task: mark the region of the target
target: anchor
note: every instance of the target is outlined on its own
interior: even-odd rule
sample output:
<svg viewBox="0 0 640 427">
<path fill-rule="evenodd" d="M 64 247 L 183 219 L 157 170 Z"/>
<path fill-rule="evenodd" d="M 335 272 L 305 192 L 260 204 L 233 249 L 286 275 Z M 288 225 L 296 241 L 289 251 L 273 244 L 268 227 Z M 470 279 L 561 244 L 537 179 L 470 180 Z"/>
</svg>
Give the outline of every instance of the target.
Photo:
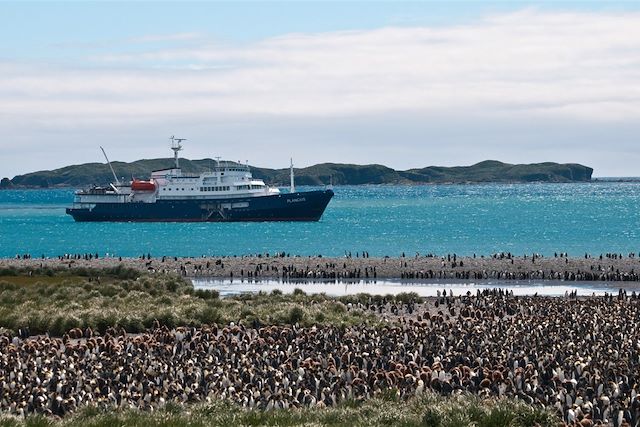
<svg viewBox="0 0 640 427">
<path fill-rule="evenodd" d="M 227 216 L 224 207 L 220 204 L 204 204 L 200 206 L 203 211 L 203 219 L 207 221 L 211 219 L 216 213 L 221 219 L 226 220 Z"/>
</svg>

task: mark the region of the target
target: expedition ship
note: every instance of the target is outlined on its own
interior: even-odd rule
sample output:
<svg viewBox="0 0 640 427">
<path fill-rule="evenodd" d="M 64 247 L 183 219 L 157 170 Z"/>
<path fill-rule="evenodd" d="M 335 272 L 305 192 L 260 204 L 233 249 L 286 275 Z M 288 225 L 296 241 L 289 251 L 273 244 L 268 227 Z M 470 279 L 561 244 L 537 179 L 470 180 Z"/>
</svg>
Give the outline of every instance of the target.
<svg viewBox="0 0 640 427">
<path fill-rule="evenodd" d="M 165 222 L 221 222 L 244 221 L 318 221 L 334 194 L 332 189 L 296 192 L 294 183 L 293 164 L 291 164 L 291 188 L 289 193 L 281 193 L 279 189 L 267 185 L 260 179 L 253 178 L 249 166 L 234 162 L 217 160 L 211 171 L 196 175 L 184 174 L 179 166 L 178 152 L 182 150 L 181 142 L 186 139 L 171 137 L 175 167 L 167 169 L 153 171 L 149 180 L 133 180 L 129 183 L 120 183 L 104 151 L 105 157 L 116 182 L 106 187 L 94 187 L 76 192 L 72 207 L 66 209 L 66 213 L 72 216 L 75 221 Z"/>
</svg>

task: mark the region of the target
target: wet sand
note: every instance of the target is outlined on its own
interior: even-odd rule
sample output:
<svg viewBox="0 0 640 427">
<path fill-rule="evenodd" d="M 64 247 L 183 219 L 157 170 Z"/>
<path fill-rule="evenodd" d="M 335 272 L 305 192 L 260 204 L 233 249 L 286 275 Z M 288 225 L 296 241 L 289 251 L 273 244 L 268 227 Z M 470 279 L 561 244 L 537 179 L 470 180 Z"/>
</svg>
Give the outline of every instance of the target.
<svg viewBox="0 0 640 427">
<path fill-rule="evenodd" d="M 189 277 L 272 279 L 288 280 L 299 279 L 385 279 L 422 280 L 528 280 L 545 281 L 549 280 L 614 282 L 625 281 L 636 282 L 640 280 L 640 258 L 633 254 L 597 255 L 593 254 L 579 257 L 547 256 L 523 256 L 513 257 L 505 254 L 471 257 L 458 257 L 453 255 L 437 256 L 416 256 L 373 258 L 358 256 L 331 258 L 319 256 L 271 256 L 263 255 L 251 256 L 183 258 L 148 256 L 136 258 L 100 257 L 96 259 L 83 254 L 53 258 L 10 258 L 0 259 L 0 268 L 14 267 L 23 268 L 77 268 L 81 267 L 106 268 L 120 265 L 155 274 L 178 274 Z"/>
</svg>

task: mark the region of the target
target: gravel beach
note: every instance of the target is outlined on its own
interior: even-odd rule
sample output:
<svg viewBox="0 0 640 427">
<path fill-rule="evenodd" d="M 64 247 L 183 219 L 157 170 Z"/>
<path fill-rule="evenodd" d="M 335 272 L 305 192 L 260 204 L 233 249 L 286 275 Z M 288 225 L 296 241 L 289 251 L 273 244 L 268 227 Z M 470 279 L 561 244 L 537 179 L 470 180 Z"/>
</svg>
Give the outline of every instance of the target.
<svg viewBox="0 0 640 427">
<path fill-rule="evenodd" d="M 265 255 L 185 258 L 181 257 L 162 257 L 146 254 L 136 258 L 125 258 L 88 254 L 63 255 L 53 258 L 25 256 L 0 259 L 0 268 L 103 268 L 121 266 L 157 274 L 175 273 L 191 277 L 289 279 L 410 279 L 515 280 L 615 281 L 640 281 L 640 258 L 635 254 L 585 254 L 579 257 L 568 257 L 561 253 L 546 257 L 538 255 L 515 256 L 505 253 L 483 256 L 460 257 L 450 254 L 439 256 L 414 254 L 396 257 L 368 257 L 365 252 L 337 258 L 329 258 L 321 256 L 289 256 L 285 254 Z"/>
</svg>

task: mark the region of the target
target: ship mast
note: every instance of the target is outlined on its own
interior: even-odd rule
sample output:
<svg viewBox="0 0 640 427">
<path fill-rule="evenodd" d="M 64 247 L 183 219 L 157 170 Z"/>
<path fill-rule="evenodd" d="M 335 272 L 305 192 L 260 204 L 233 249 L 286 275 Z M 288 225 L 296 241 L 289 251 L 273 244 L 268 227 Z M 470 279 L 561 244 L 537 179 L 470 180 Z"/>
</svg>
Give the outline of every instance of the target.
<svg viewBox="0 0 640 427">
<path fill-rule="evenodd" d="M 179 167 L 178 152 L 182 150 L 181 142 L 187 139 L 182 138 L 175 138 L 173 135 L 170 139 L 172 142 L 171 148 L 174 152 L 174 156 L 175 166 L 176 169 L 179 169 Z"/>
<path fill-rule="evenodd" d="M 116 185 L 120 186 L 120 183 L 109 160 L 105 151 L 103 147 L 101 145 L 100 148 L 101 149 L 106 160 L 112 173 L 115 180 Z"/>
<path fill-rule="evenodd" d="M 293 193 L 295 192 L 294 175 L 293 162 L 291 157 L 290 170 L 290 192 Z"/>
</svg>

